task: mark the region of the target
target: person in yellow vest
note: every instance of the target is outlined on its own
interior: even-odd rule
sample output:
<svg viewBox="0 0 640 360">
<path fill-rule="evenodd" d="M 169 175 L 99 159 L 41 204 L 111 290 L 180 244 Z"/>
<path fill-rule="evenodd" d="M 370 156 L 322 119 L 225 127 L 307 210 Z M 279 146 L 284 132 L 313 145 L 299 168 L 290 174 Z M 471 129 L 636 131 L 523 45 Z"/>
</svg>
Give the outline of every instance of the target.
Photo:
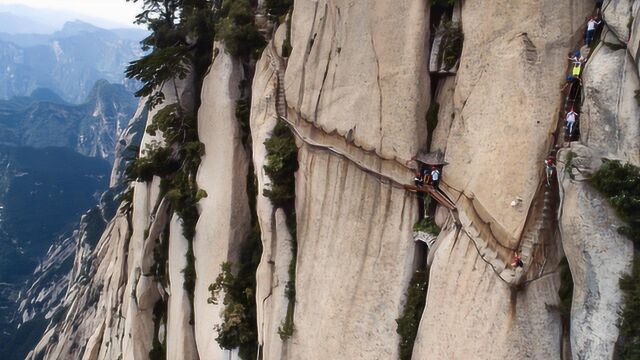
<svg viewBox="0 0 640 360">
<path fill-rule="evenodd" d="M 585 60 L 585 58 L 581 56 L 579 52 L 577 52 L 568 59 L 573 63 L 573 66 L 571 76 L 575 78 L 579 78 L 580 77 L 583 63 Z"/>
</svg>

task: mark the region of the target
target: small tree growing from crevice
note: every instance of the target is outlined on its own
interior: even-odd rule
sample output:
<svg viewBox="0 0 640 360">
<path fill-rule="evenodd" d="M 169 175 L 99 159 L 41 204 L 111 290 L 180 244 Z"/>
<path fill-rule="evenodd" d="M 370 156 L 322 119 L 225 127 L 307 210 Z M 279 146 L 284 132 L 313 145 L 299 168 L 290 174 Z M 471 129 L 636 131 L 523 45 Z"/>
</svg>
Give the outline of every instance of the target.
<svg viewBox="0 0 640 360">
<path fill-rule="evenodd" d="M 286 317 L 277 331 L 283 341 L 292 336 L 295 329 L 293 318 L 295 306 L 295 284 L 297 251 L 296 228 L 295 199 L 295 173 L 298 169 L 297 152 L 294 135 L 285 123 L 281 121 L 276 124 L 270 138 L 266 140 L 264 144 L 267 151 L 266 164 L 264 168 L 266 174 L 271 180 L 270 188 L 263 190 L 264 196 L 270 199 L 275 208 L 282 208 L 286 215 L 288 228 L 292 239 L 291 243 L 292 257 L 288 271 L 289 278 L 285 287 L 285 296 L 289 299 Z"/>
<path fill-rule="evenodd" d="M 420 322 L 426 303 L 426 296 L 428 285 L 428 278 L 429 274 L 428 270 L 418 270 L 414 272 L 407 291 L 407 298 L 403 313 L 396 321 L 397 325 L 396 331 L 400 336 L 400 343 L 399 347 L 400 353 L 400 360 L 411 360 L 415 339 L 416 338 Z"/>
<path fill-rule="evenodd" d="M 209 286 L 210 296 L 208 303 L 218 304 L 223 293 L 222 302 L 224 306 L 222 313 L 222 323 L 214 326 L 218 334 L 216 340 L 223 349 L 233 349 L 238 348 L 240 357 L 245 360 L 252 360 L 256 358 L 257 352 L 257 319 L 255 301 L 255 293 L 256 285 L 255 272 L 260 261 L 261 249 L 259 225 L 255 224 L 248 239 L 242 246 L 236 276 L 232 268 L 234 264 L 226 262 L 221 265 L 221 272 L 214 283 Z"/>
<path fill-rule="evenodd" d="M 260 56 L 261 51 L 265 45 L 265 41 L 255 25 L 255 10 L 250 0 L 222 0 L 222 4 L 218 13 L 219 17 L 216 23 L 216 37 L 224 42 L 226 51 L 232 55 L 240 57 L 250 57 L 256 59 Z"/>
<path fill-rule="evenodd" d="M 464 38 L 460 24 L 449 21 L 444 21 L 443 24 L 442 31 L 444 32 L 443 39 L 440 46 L 440 63 L 444 65 L 446 70 L 452 69 L 460 57 L 462 52 L 463 42 Z"/>
</svg>

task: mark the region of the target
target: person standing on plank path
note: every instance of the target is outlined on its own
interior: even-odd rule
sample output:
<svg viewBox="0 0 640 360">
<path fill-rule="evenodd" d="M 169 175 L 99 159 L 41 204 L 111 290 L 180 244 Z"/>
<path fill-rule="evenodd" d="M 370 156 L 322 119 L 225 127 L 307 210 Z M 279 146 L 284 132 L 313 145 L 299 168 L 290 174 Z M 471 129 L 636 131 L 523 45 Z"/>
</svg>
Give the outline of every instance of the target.
<svg viewBox="0 0 640 360">
<path fill-rule="evenodd" d="M 568 133 L 568 135 L 571 139 L 573 136 L 573 134 L 576 121 L 576 117 L 578 114 L 574 111 L 573 106 L 570 111 L 566 113 L 566 126 Z"/>
<path fill-rule="evenodd" d="M 438 167 L 433 166 L 432 168 L 431 175 L 431 182 L 432 186 L 436 189 L 438 189 L 439 182 L 440 178 L 440 171 L 436 168 Z"/>
<path fill-rule="evenodd" d="M 598 26 L 599 25 L 601 24 L 601 20 L 597 20 L 594 18 L 590 18 L 588 22 L 587 23 L 587 28 L 586 33 L 585 44 L 590 47 L 591 41 L 592 43 L 594 33 Z"/>
<path fill-rule="evenodd" d="M 547 186 L 551 186 L 551 178 L 553 175 L 555 168 L 554 159 L 550 156 L 544 161 L 545 167 L 546 178 L 547 182 Z"/>
<path fill-rule="evenodd" d="M 414 183 L 416 187 L 422 187 L 424 184 L 423 176 L 421 171 L 420 170 L 416 170 L 415 172 Z"/>
</svg>

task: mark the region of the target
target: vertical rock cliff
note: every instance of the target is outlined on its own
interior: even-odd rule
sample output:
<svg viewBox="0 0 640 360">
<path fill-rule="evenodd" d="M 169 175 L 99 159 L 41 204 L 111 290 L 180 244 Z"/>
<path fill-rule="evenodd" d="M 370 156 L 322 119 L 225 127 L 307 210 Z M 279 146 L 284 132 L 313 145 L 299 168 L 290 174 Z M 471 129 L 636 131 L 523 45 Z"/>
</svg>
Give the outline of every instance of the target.
<svg viewBox="0 0 640 360">
<path fill-rule="evenodd" d="M 594 49 L 582 48 L 588 58 L 582 76 L 580 138 L 572 142 L 562 137 L 566 95 L 563 91 L 569 51 L 583 47 L 584 19 L 595 11 L 593 1 L 519 3 L 507 0 L 439 2 L 409 0 L 352 2 L 296 0 L 290 11 L 263 22 L 269 1 L 252 10 L 268 43 L 255 57 L 234 54 L 235 45 L 216 40 L 213 59 L 200 89 L 192 77 L 165 82 L 165 101 L 150 112 L 147 128 L 164 107 L 178 101 L 186 108 L 197 106 L 197 135 L 204 147 L 196 173 L 198 221 L 190 238 L 188 220 L 178 212 L 162 175 L 134 183 L 130 213 L 124 203 L 101 237 L 86 269 L 74 269 L 61 312 L 29 358 L 138 359 L 239 359 L 249 353 L 263 360 L 338 359 L 399 359 L 401 343 L 413 348 L 411 359 L 500 358 L 565 359 L 612 358 L 618 335 L 616 326 L 622 298 L 617 279 L 629 271 L 634 246 L 615 230 L 621 224 L 605 199 L 585 181 L 605 157 L 639 165 L 638 42 L 640 2 L 605 1 L 602 32 Z M 426 307 L 417 309 L 415 341 L 400 335 L 397 328 L 408 301 L 412 276 L 426 264 L 425 244 L 414 242 L 414 225 L 422 216 L 410 166 L 417 153 L 444 152 L 444 169 L 439 191 L 431 191 L 440 203 L 429 210 L 442 230 L 430 248 Z M 428 67 L 432 42 L 442 17 L 459 24 L 464 40 L 460 56 L 445 73 Z M 272 140 L 286 133 L 296 141 L 297 171 L 286 180 L 272 176 L 284 144 Z M 226 297 L 225 276 L 243 274 L 255 282 L 241 292 L 254 306 L 239 308 Z M 560 277 L 565 255 L 574 279 L 570 322 L 564 322 L 558 291 L 568 283 Z M 249 340 L 235 345 L 222 335 L 256 316 L 247 332 Z M 285 180 L 295 184 L 295 198 L 277 201 L 273 192 Z M 558 160 L 556 175 L 545 181 L 543 160 L 551 155 Z M 257 269 L 246 275 L 246 251 L 262 254 Z M 160 131 L 143 136 L 141 148 L 166 141 Z M 510 266 L 515 251 L 522 255 L 523 268 Z M 113 179 L 124 173 L 116 158 Z M 259 234 L 261 246 L 251 242 Z"/>
<path fill-rule="evenodd" d="M 575 283 L 571 316 L 571 347 L 575 358 L 612 358 L 618 336 L 618 322 L 623 299 L 617 280 L 624 274 L 630 272 L 633 255 L 633 243 L 617 231 L 622 224 L 603 196 L 588 183 L 588 179 L 602 164 L 603 159 L 618 160 L 640 166 L 639 136 L 640 126 L 640 103 L 637 96 L 640 89 L 638 42 L 640 31 L 640 1 L 611 1 L 603 7 L 604 24 L 599 42 L 584 69 L 583 78 L 584 83 L 580 141 L 561 151 L 561 160 L 558 172 L 563 200 L 560 219 L 563 244 Z"/>
</svg>

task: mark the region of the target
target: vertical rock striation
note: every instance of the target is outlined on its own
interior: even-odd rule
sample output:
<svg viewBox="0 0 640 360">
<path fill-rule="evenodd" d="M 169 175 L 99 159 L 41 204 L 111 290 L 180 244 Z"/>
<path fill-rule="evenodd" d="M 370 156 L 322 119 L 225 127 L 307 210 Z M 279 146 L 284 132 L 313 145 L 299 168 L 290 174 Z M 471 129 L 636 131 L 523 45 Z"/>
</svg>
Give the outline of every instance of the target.
<svg viewBox="0 0 640 360">
<path fill-rule="evenodd" d="M 632 242 L 617 232 L 617 228 L 622 225 L 606 200 L 586 180 L 601 166 L 603 158 L 619 160 L 640 166 L 640 104 L 635 96 L 640 87 L 640 79 L 638 75 L 638 48 L 640 5 L 637 1 L 609 1 L 603 9 L 604 22 L 600 42 L 592 53 L 583 73 L 583 91 L 584 101 L 580 120 L 581 134 L 580 143 L 572 143 L 570 147 L 562 151 L 558 170 L 563 200 L 560 221 L 564 249 L 570 266 L 574 282 L 573 304 L 571 314 L 571 346 L 574 359 L 597 358 L 612 358 L 618 336 L 617 324 L 623 301 L 623 295 L 617 282 L 622 275 L 631 271 L 633 248 Z"/>
<path fill-rule="evenodd" d="M 547 275 L 526 284 L 518 290 L 502 280 L 482 248 L 495 248 L 502 268 L 509 263 L 511 254 L 521 245 L 529 224 L 540 215 L 535 205 L 542 174 L 542 162 L 553 143 L 552 133 L 556 127 L 560 103 L 559 89 L 566 66 L 566 55 L 579 31 L 581 19 L 592 10 L 593 3 L 529 3 L 464 1 L 461 20 L 465 37 L 462 55 L 453 93 L 453 105 L 446 105 L 441 111 L 440 118 L 453 118 L 438 124 L 433 142 L 440 148 L 446 147 L 446 166 L 443 180 L 445 187 L 456 199 L 463 225 L 460 230 L 444 230 L 439 237 L 439 246 L 432 265 L 426 306 L 414 350 L 413 359 L 466 357 L 470 354 L 483 359 L 510 357 L 560 359 L 561 326 L 559 314 L 546 308 L 558 304 L 559 279 L 553 271 L 562 254 L 557 236 L 551 235 L 539 241 L 547 249 L 537 260 L 546 264 Z"/>
<path fill-rule="evenodd" d="M 236 102 L 240 95 L 240 82 L 244 77 L 241 63 L 223 51 L 224 47 L 220 46 L 219 51 L 204 82 L 202 92 L 202 103 L 198 116 L 199 137 L 205 145 L 205 151 L 197 177 L 199 187 L 205 190 L 208 196 L 199 202 L 200 216 L 196 229 L 194 244 L 195 263 L 197 275 L 194 297 L 195 315 L 195 333 L 200 359 L 205 360 L 227 359 L 229 352 L 220 348 L 215 339 L 217 334 L 213 326 L 221 324 L 222 301 L 217 305 L 207 304 L 210 294 L 208 288 L 216 279 L 221 270 L 220 266 L 224 262 L 237 262 L 239 255 L 239 248 L 248 235 L 250 222 L 247 192 L 247 179 L 249 159 L 242 142 L 240 126 L 235 114 Z"/>
<path fill-rule="evenodd" d="M 436 219 L 443 229 L 429 255 L 431 266 L 427 301 L 415 342 L 412 360 L 461 358 L 496 359 L 508 358 L 561 359 L 563 329 L 559 311 L 559 261 L 566 252 L 575 283 L 571 336 L 573 358 L 610 358 L 617 335 L 615 325 L 621 298 L 616 279 L 628 270 L 633 248 L 615 229 L 619 224 L 602 198 L 587 186 L 580 174 L 594 171 L 602 156 L 640 163 L 639 110 L 634 96 L 638 83 L 638 2 L 611 1 L 604 14 L 607 22 L 601 44 L 593 52 L 584 72 L 584 98 L 581 143 L 559 152 L 560 211 L 556 220 L 555 183 L 545 190 L 541 163 L 552 147 L 562 105 L 559 91 L 566 68 L 566 55 L 582 35 L 582 19 L 593 11 L 592 1 L 565 2 L 461 1 L 461 19 L 465 43 L 457 74 L 439 82 L 433 95 L 429 75 L 430 10 L 426 1 L 408 0 L 393 1 L 297 0 L 289 17 L 292 54 L 285 59 L 282 49 L 289 38 L 287 24 L 280 26 L 255 64 L 227 54 L 220 42 L 200 94 L 193 94 L 190 85 L 167 86 L 167 105 L 179 98 L 187 106 L 199 95 L 198 135 L 205 148 L 195 180 L 206 195 L 198 202 L 199 217 L 193 241 L 196 277 L 193 295 L 183 287 L 189 241 L 163 194 L 158 176 L 148 183 L 136 183 L 131 217 L 119 214 L 111 221 L 88 261 L 76 263 L 63 309 L 29 358 L 144 359 L 159 346 L 168 358 L 207 360 L 239 359 L 238 351 L 219 348 L 215 327 L 223 323 L 223 304 L 209 305 L 209 285 L 215 282 L 224 262 L 237 263 L 253 222 L 248 189 L 255 173 L 258 189 L 256 208 L 263 250 L 257 273 L 256 301 L 259 356 L 265 360 L 398 359 L 400 341 L 395 322 L 402 312 L 416 254 L 411 228 L 419 217 L 416 196 L 401 186 L 414 176 L 405 163 L 427 144 L 426 112 L 432 100 L 439 103 L 439 119 L 430 148 L 445 151 L 447 164 L 441 186 L 457 205 L 456 219 L 439 208 Z M 280 115 L 296 135 L 299 169 L 295 176 L 296 239 L 292 239 L 285 212 L 275 207 L 263 192 L 272 182 L 263 169 L 269 160 L 264 142 L 270 138 Z M 237 101 L 243 97 L 244 81 L 253 79 L 249 137 L 236 115 Z M 166 235 L 168 243 L 168 284 L 152 276 L 156 250 Z M 288 280 L 295 280 L 294 332 L 288 337 L 279 334 L 290 303 L 285 290 Z M 525 270 L 504 272 L 514 250 L 529 247 Z M 111 181 L 121 179 L 123 166 L 117 159 Z M 156 304 L 166 304 L 166 318 L 153 315 Z M 141 148 L 162 137 L 145 134 Z M 289 278 L 289 265 L 295 260 L 295 279 Z M 636 16 L 629 29 L 624 22 L 633 12 Z M 568 150 L 578 155 L 569 165 Z M 293 241 L 297 242 L 297 254 L 291 254 Z"/>
</svg>

